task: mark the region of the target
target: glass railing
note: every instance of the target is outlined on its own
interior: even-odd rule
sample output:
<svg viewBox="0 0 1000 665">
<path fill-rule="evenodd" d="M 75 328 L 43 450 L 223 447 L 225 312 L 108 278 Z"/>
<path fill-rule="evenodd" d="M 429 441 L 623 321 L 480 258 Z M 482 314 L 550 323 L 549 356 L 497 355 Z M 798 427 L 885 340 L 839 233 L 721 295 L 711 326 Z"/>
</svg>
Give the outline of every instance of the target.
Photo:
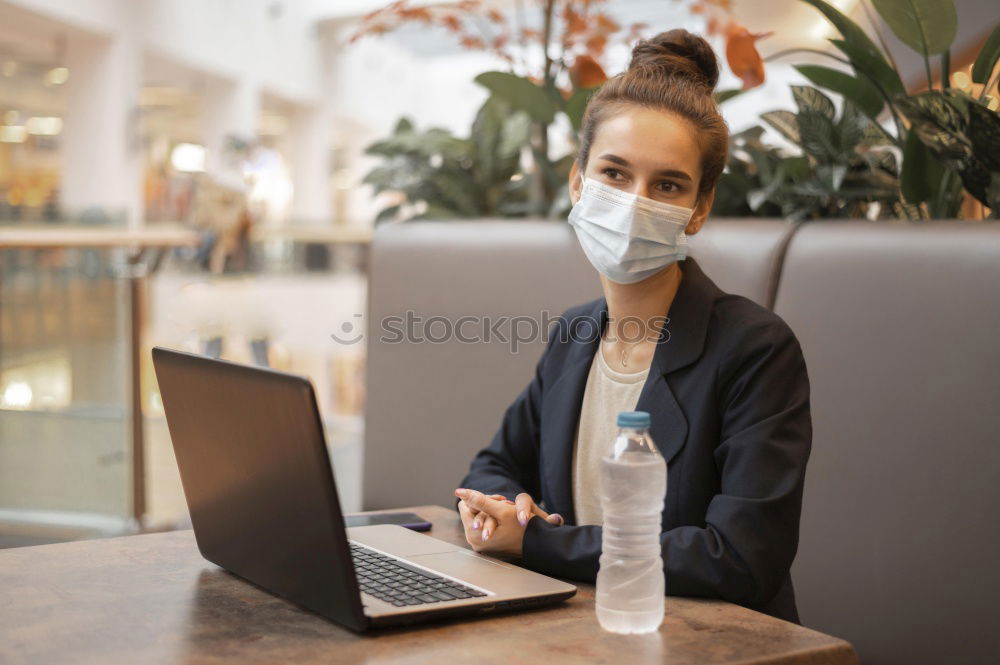
<svg viewBox="0 0 1000 665">
<path fill-rule="evenodd" d="M 94 225 L 92 234 L 76 223 L 52 227 L 52 235 L 39 225 L 0 221 L 0 547 L 185 526 L 187 511 L 152 368 L 149 349 L 162 345 L 308 375 L 316 388 L 344 510 L 360 510 L 364 344 L 342 345 L 330 336 L 346 322 L 360 327 L 365 301 L 366 233 L 290 228 L 256 233 L 248 240 L 248 260 L 241 269 L 209 273 L 203 260 L 211 239 L 174 225 L 131 232 L 116 224 Z"/>
<path fill-rule="evenodd" d="M 11 525 L 6 532 L 24 533 L 23 523 L 45 525 L 24 538 L 61 540 L 60 534 L 77 530 L 96 533 L 121 532 L 130 525 L 128 382 L 128 287 L 119 270 L 124 261 L 122 250 L 111 248 L 0 248 L 0 524 Z M 0 544 L 5 537 L 0 526 Z"/>
</svg>

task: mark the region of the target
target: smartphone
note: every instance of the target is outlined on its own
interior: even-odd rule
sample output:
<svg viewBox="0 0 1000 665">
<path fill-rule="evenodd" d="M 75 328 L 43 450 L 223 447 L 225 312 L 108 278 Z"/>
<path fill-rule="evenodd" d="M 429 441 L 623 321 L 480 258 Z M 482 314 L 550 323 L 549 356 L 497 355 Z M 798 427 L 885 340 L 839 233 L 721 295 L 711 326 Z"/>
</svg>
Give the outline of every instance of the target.
<svg viewBox="0 0 1000 665">
<path fill-rule="evenodd" d="M 399 525 L 417 531 L 428 531 L 433 527 L 430 522 L 412 512 L 397 512 L 391 513 L 349 514 L 344 516 L 345 527 L 351 527 L 388 524 Z"/>
</svg>

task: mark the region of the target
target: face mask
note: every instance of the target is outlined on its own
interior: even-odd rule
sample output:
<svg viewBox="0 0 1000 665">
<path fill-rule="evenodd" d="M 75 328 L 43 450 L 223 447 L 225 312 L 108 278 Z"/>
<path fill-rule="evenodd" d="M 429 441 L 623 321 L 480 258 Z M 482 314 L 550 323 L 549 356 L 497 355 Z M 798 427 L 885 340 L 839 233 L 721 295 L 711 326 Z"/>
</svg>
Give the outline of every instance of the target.
<svg viewBox="0 0 1000 665">
<path fill-rule="evenodd" d="M 658 201 L 617 189 L 586 177 L 580 198 L 569 214 L 569 222 L 575 229 L 583 250 L 594 267 L 612 281 L 626 284 L 640 281 L 654 274 L 673 262 L 687 258 L 687 237 L 684 230 L 693 213 L 693 209 Z"/>
</svg>

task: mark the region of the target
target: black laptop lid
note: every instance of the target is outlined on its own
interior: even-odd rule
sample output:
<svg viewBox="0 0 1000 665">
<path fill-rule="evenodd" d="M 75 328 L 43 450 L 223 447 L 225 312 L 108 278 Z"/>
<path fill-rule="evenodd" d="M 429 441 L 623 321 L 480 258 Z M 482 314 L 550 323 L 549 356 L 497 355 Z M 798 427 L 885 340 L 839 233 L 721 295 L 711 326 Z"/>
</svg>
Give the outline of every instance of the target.
<svg viewBox="0 0 1000 665">
<path fill-rule="evenodd" d="M 355 629 L 363 629 L 366 624 L 314 393 L 308 379 L 267 369 L 255 368 L 157 347 L 153 349 L 154 366 L 198 546 L 204 558 L 280 596 Z"/>
</svg>

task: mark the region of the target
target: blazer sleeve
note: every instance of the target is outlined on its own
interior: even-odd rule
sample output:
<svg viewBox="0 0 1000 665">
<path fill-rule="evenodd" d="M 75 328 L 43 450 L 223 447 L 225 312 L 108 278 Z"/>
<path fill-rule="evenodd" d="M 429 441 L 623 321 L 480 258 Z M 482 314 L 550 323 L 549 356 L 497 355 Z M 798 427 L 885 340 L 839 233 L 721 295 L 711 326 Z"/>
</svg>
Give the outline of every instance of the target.
<svg viewBox="0 0 1000 665">
<path fill-rule="evenodd" d="M 513 501 L 519 493 L 526 492 L 537 501 L 540 495 L 539 434 L 540 410 L 544 369 L 551 354 L 553 346 L 560 336 L 564 317 L 560 317 L 554 330 L 550 331 L 550 339 L 536 366 L 533 378 L 505 411 L 501 424 L 490 444 L 478 452 L 471 462 L 469 471 L 459 486 L 481 491 L 485 494 L 501 494 Z M 455 501 L 455 510 L 460 500 Z"/>
<path fill-rule="evenodd" d="M 667 595 L 714 597 L 745 605 L 761 605 L 774 598 L 790 568 L 797 549 L 803 483 L 812 437 L 807 370 L 800 346 L 791 329 L 781 320 L 762 329 L 750 330 L 720 364 L 718 377 L 721 418 L 720 442 L 713 455 L 720 473 L 720 490 L 709 503 L 704 526 L 681 526 L 660 534 Z M 596 579 L 602 543 L 602 526 L 556 526 L 539 519 L 529 519 L 523 542 L 523 564 L 542 573 L 590 582 Z"/>
</svg>

